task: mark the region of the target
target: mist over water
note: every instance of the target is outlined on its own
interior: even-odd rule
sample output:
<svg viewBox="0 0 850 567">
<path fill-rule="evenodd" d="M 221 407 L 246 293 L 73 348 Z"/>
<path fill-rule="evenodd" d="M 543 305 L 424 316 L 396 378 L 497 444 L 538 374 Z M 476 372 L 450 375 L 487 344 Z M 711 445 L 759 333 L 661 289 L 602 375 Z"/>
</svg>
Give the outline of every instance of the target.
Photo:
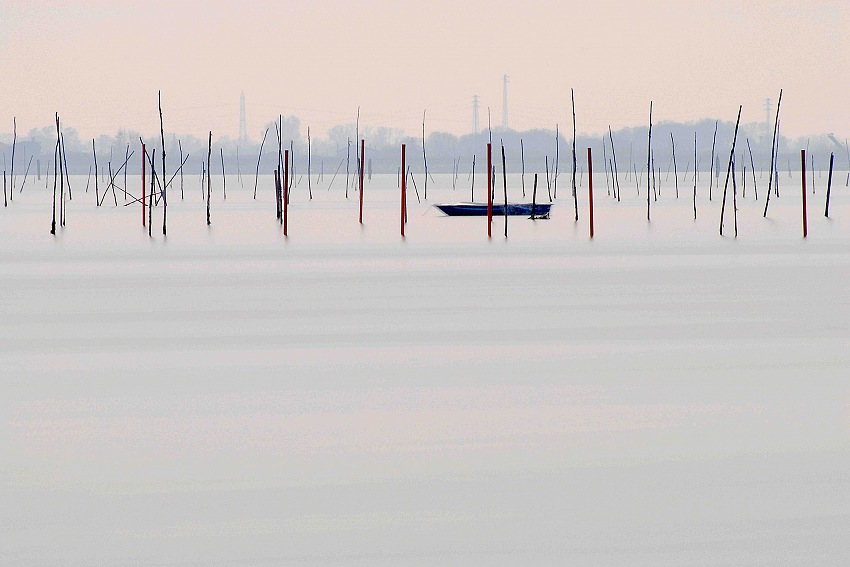
<svg viewBox="0 0 850 567">
<path fill-rule="evenodd" d="M 227 178 L 227 200 L 215 175 L 209 228 L 198 176 L 186 177 L 183 200 L 170 188 L 167 240 L 161 236 L 161 207 L 155 208 L 152 240 L 141 226 L 139 205 L 124 207 L 122 191 L 97 208 L 83 176 L 74 177 L 65 230 L 49 236 L 51 190 L 29 186 L 0 215 L 0 377 L 0 466 L 4 564 L 92 565 L 479 564 L 715 565 L 796 562 L 838 566 L 850 552 L 844 535 L 850 528 L 847 368 L 849 307 L 843 285 L 850 270 L 850 201 L 844 186 L 833 186 L 831 220 L 822 217 L 823 185 L 810 196 L 809 238 L 800 239 L 800 177 L 784 177 L 767 219 L 762 218 L 763 200 L 738 194 L 739 238 L 717 235 L 721 192 L 700 181 L 697 220 L 693 219 L 692 186 L 665 181 L 647 224 L 645 185 L 622 176 L 620 203 L 607 194 L 604 175 L 594 175 L 596 237 L 588 240 L 586 175 L 579 187 L 580 221 L 575 223 L 569 184 L 562 181 L 550 221 L 510 217 L 508 240 L 497 217 L 492 241 L 486 238 L 486 219 L 444 218 L 430 204 L 469 200 L 469 185 L 435 174 L 427 202 L 418 203 L 411 186 L 406 239 L 399 238 L 399 191 L 395 175 L 375 175 L 364 189 L 364 226 L 357 224 L 359 194 L 327 175 L 308 198 L 305 178 L 292 190 L 287 239 L 275 220 L 272 179 L 262 175 L 255 201 L 252 181 Z M 510 200 L 522 201 L 520 176 L 508 177 Z M 476 179 L 477 201 L 486 194 Z"/>
</svg>

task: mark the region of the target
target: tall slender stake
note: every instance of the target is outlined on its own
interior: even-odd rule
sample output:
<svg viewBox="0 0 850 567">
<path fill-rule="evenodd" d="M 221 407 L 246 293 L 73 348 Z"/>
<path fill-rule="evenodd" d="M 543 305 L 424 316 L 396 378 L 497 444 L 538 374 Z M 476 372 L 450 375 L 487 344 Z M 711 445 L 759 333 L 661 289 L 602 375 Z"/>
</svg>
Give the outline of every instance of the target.
<svg viewBox="0 0 850 567">
<path fill-rule="evenodd" d="M 149 195 L 148 218 L 148 230 L 149 238 L 152 237 L 152 213 L 154 205 L 155 182 L 156 178 L 155 163 L 155 157 L 156 149 L 154 148 L 151 154 L 151 183 Z"/>
<path fill-rule="evenodd" d="M 734 230 L 734 235 L 736 239 L 738 235 L 737 212 L 737 188 L 735 180 L 735 161 L 733 156 L 732 169 L 733 195 L 733 208 Z"/>
<path fill-rule="evenodd" d="M 718 127 L 718 120 L 715 123 L 715 128 L 713 138 L 711 154 L 711 161 L 709 173 L 710 184 L 709 191 L 709 201 L 713 200 L 712 199 L 713 177 L 714 171 L 715 157 L 715 153 L 716 139 Z"/>
<path fill-rule="evenodd" d="M 474 190 L 475 168 L 476 156 L 477 155 L 473 154 L 471 174 L 471 197 L 470 202 L 474 202 Z"/>
<path fill-rule="evenodd" d="M 758 200 L 757 185 L 755 170 L 753 156 L 752 152 L 748 138 L 746 140 L 750 159 L 753 182 L 754 197 L 756 201 Z"/>
<path fill-rule="evenodd" d="M 285 150 L 284 153 L 283 188 L 282 204 L 283 208 L 283 231 L 284 237 L 288 237 L 288 207 L 289 195 L 288 197 L 289 189 L 289 158 L 290 150 Z"/>
<path fill-rule="evenodd" d="M 695 167 L 693 179 L 693 200 L 694 220 L 697 221 L 697 203 L 696 199 L 697 195 L 698 170 L 697 153 L 697 133 L 695 130 L 694 137 L 694 161 Z"/>
<path fill-rule="evenodd" d="M 552 171 L 552 187 L 550 187 L 550 193 L 554 193 L 554 198 L 557 199 L 557 184 L 559 169 L 559 145 L 560 139 L 559 130 L 559 126 L 556 122 L 556 148 L 555 157 L 553 166 Z"/>
<path fill-rule="evenodd" d="M 612 150 L 613 166 L 613 171 L 614 181 L 612 185 L 616 184 L 616 192 L 618 203 L 620 200 L 620 191 L 618 171 L 616 155 L 611 127 L 609 124 L 609 138 L 611 145 Z"/>
<path fill-rule="evenodd" d="M 504 202 L 504 221 L 505 225 L 504 230 L 504 235 L 507 239 L 508 235 L 508 199 L 506 179 L 506 165 L 504 146 L 501 140 L 500 141 L 502 162 L 503 174 Z"/>
<path fill-rule="evenodd" d="M 10 195 L 15 185 L 15 172 L 14 167 L 15 161 L 16 139 L 16 117 L 13 117 L 13 141 L 11 153 L 10 178 Z M 5 171 L 4 173 L 4 188 L 5 186 Z"/>
<path fill-rule="evenodd" d="M 579 216 L 577 200 L 576 179 L 577 160 L 576 149 L 576 124 L 575 105 L 574 92 L 571 87 L 572 114 L 573 124 L 572 157 L 572 177 L 571 181 L 572 185 L 572 195 L 574 199 L 575 211 L 575 221 L 579 221 Z"/>
<path fill-rule="evenodd" d="M 829 215 L 829 205 L 833 172 L 834 157 L 834 153 L 831 153 L 830 157 L 829 168 L 828 183 L 826 197 L 825 212 L 824 214 L 828 219 Z"/>
<path fill-rule="evenodd" d="M 801 162 L 802 184 L 802 216 L 803 238 L 807 238 L 807 202 L 806 179 L 806 153 L 805 149 L 801 149 Z"/>
<path fill-rule="evenodd" d="M 226 178 L 225 165 L 223 155 L 223 147 L 220 147 L 220 157 L 222 173 L 223 187 L 223 199 L 226 200 Z"/>
<path fill-rule="evenodd" d="M 57 139 L 54 152 L 54 179 L 53 194 L 52 217 L 51 229 L 50 231 L 51 235 L 56 235 L 56 204 L 57 182 L 56 176 L 59 147 L 59 118 L 57 112 L 56 117 Z"/>
<path fill-rule="evenodd" d="M 180 172 L 180 180 L 181 200 L 185 199 L 184 198 L 184 180 L 183 169 L 181 164 Z M 178 138 L 178 145 L 180 156 L 180 160 L 182 165 L 184 163 L 184 159 L 182 149 L 182 143 Z"/>
<path fill-rule="evenodd" d="M 674 176 L 675 186 L 675 190 L 676 198 L 679 198 L 678 182 L 677 163 L 676 164 L 675 144 L 673 134 L 671 131 L 671 139 L 672 153 Z"/>
<path fill-rule="evenodd" d="M 253 198 L 256 199 L 259 170 L 263 147 L 269 130 L 269 128 L 266 128 L 264 135 L 262 139 L 261 144 L 258 155 L 257 165 L 255 175 L 255 183 L 253 195 Z"/>
<path fill-rule="evenodd" d="M 158 91 L 158 104 L 160 121 L 161 141 L 161 154 L 162 166 L 161 175 L 163 182 L 162 188 L 163 212 L 163 236 L 166 235 L 167 200 L 167 183 L 165 183 L 167 174 L 166 165 L 166 152 L 164 136 L 163 117 L 161 102 L 161 91 Z"/>
<path fill-rule="evenodd" d="M 206 205 L 206 209 L 207 225 L 211 226 L 210 211 L 211 189 L 211 175 L 209 174 L 210 170 L 211 156 L 211 145 L 212 133 L 213 132 L 209 131 L 208 148 L 208 153 L 206 169 L 207 173 L 206 179 L 207 183 Z"/>
<path fill-rule="evenodd" d="M 308 145 L 308 185 L 309 199 L 312 200 L 311 175 L 311 144 L 310 129 L 309 126 L 307 131 Z"/>
<path fill-rule="evenodd" d="M 724 216 L 725 210 L 726 199 L 730 175 L 734 175 L 732 170 L 734 162 L 734 155 L 738 130 L 742 108 L 742 104 L 739 108 L 735 129 L 733 136 L 733 141 L 728 164 L 721 208 L 721 214 L 719 231 L 721 236 L 723 235 Z"/>
<path fill-rule="evenodd" d="M 536 202 L 537 182 L 538 174 L 536 173 L 534 174 L 533 195 L 532 200 L 531 219 L 536 220 L 535 212 Z"/>
<path fill-rule="evenodd" d="M 588 187 L 589 203 L 589 231 L 591 240 L 594 236 L 594 223 L 593 200 L 593 180 L 592 157 L 592 151 L 590 147 L 587 148 L 588 169 L 589 183 Z"/>
<path fill-rule="evenodd" d="M 523 141 L 521 137 L 520 141 L 521 147 L 521 175 L 522 191 L 523 199 L 526 195 L 524 179 L 525 172 L 524 157 L 524 150 Z"/>
<path fill-rule="evenodd" d="M 141 189 L 141 200 L 142 222 L 142 226 L 146 227 L 146 203 L 145 199 L 146 183 L 146 151 L 145 144 L 142 142 L 142 153 L 141 158 L 142 162 Z M 95 173 L 95 178 L 97 181 L 97 173 Z"/>
<path fill-rule="evenodd" d="M 487 192 L 488 196 L 487 211 L 487 220 L 488 238 L 492 238 L 492 221 L 493 205 L 492 182 L 493 182 L 492 175 L 492 157 L 491 153 L 492 143 L 487 143 L 488 181 L 488 188 Z"/>
<path fill-rule="evenodd" d="M 402 173 L 401 178 L 401 195 L 400 199 L 401 203 L 400 210 L 400 223 L 401 237 L 405 238 L 405 228 L 407 212 L 406 207 L 406 144 L 401 144 L 401 169 Z"/>
<path fill-rule="evenodd" d="M 360 151 L 359 178 L 359 223 L 363 225 L 363 196 L 364 184 L 365 140 L 361 138 Z"/>
<path fill-rule="evenodd" d="M 648 139 L 647 169 L 647 220 L 650 221 L 650 178 L 651 164 L 652 150 L 651 143 L 652 121 L 652 100 L 650 104 L 649 120 Z"/>
<path fill-rule="evenodd" d="M 779 114 L 782 96 L 782 89 L 780 89 L 776 112 L 775 121 L 771 151 L 770 172 L 769 183 L 763 215 L 766 219 L 770 198 L 770 194 L 773 182 L 774 182 L 774 169 L 776 153 L 777 133 L 779 125 Z M 775 180 L 778 187 L 778 179 Z"/>
<path fill-rule="evenodd" d="M 422 145 L 424 168 L 425 173 L 424 196 L 425 200 L 427 200 L 427 195 L 428 175 L 429 177 L 425 143 L 425 122 L 426 110 L 423 110 L 422 133 Z"/>
</svg>

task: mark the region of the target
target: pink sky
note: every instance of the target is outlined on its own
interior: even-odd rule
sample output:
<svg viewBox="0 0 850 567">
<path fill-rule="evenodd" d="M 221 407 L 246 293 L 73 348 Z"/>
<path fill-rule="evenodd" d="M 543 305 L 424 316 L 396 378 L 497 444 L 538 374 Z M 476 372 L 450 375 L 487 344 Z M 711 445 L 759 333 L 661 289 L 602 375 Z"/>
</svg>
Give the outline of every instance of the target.
<svg viewBox="0 0 850 567">
<path fill-rule="evenodd" d="M 510 126 L 516 129 L 570 127 L 570 87 L 575 88 L 579 131 L 588 133 L 646 122 L 650 98 L 654 101 L 654 120 L 690 121 L 707 116 L 734 121 L 739 103 L 744 106 L 743 121 L 764 121 L 764 100 L 783 88 L 782 132 L 792 136 L 831 131 L 843 138 L 850 136 L 848 93 L 850 8 L 844 1 L 752 0 L 566 1 L 339 1 L 335 0 L 211 2 L 194 1 L 0 0 L 0 78 L 0 132 L 11 132 L 12 117 L 17 116 L 19 133 L 49 124 L 55 110 L 85 137 L 126 128 L 149 134 L 159 129 L 155 93 L 162 88 L 167 131 L 237 136 L 239 93 L 244 90 L 248 101 L 248 131 L 254 137 L 276 114 L 297 115 L 317 133 L 336 123 L 352 122 L 360 105 L 363 125 L 401 127 L 413 135 L 420 129 L 423 108 L 428 110 L 428 129 L 462 134 L 471 130 L 471 95 L 480 95 L 483 126 L 489 105 L 495 126 L 502 122 L 502 74 L 509 74 Z"/>
</svg>

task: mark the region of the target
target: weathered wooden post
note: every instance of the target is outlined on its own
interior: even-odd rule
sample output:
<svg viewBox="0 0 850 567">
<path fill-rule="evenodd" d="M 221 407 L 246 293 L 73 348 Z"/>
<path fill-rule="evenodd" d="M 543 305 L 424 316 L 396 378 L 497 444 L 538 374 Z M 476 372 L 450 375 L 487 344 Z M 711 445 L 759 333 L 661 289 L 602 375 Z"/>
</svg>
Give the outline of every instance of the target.
<svg viewBox="0 0 850 567">
<path fill-rule="evenodd" d="M 590 146 L 587 149 L 589 183 L 588 189 L 589 195 L 589 231 L 591 240 L 594 236 L 594 222 L 593 201 L 592 162 L 592 152 Z"/>
</svg>

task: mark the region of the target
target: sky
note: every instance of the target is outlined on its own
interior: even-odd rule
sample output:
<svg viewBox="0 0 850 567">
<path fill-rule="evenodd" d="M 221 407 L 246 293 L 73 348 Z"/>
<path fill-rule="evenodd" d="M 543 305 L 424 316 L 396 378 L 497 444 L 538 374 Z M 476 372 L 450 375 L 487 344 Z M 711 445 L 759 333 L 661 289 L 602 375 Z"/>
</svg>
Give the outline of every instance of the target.
<svg viewBox="0 0 850 567">
<path fill-rule="evenodd" d="M 50 124 L 55 111 L 85 138 L 129 128 L 150 136 L 158 131 L 157 91 L 161 89 L 166 130 L 202 137 L 211 129 L 215 136 L 238 136 L 240 92 L 246 92 L 249 135 L 254 139 L 277 114 L 300 116 L 302 127 L 319 135 L 335 124 L 353 122 L 359 106 L 362 126 L 398 128 L 419 136 L 425 111 L 427 130 L 465 134 L 472 130 L 472 96 L 479 95 L 481 123 L 486 128 L 488 107 L 494 127 L 502 124 L 502 76 L 508 74 L 508 125 L 515 129 L 571 127 L 570 88 L 574 89 L 578 132 L 589 134 L 619 127 L 645 125 L 652 100 L 654 121 L 691 121 L 706 117 L 735 121 L 739 104 L 743 106 L 742 122 L 765 121 L 765 98 L 775 101 L 782 87 L 782 133 L 793 136 L 834 131 L 840 138 L 849 137 L 850 4 L 845 1 L 751 0 L 597 0 L 593 2 L 488 0 L 433 1 L 247 0 L 236 2 L 181 0 L 0 0 L 0 132 L 11 132 L 14 116 L 20 133 Z"/>
</svg>

